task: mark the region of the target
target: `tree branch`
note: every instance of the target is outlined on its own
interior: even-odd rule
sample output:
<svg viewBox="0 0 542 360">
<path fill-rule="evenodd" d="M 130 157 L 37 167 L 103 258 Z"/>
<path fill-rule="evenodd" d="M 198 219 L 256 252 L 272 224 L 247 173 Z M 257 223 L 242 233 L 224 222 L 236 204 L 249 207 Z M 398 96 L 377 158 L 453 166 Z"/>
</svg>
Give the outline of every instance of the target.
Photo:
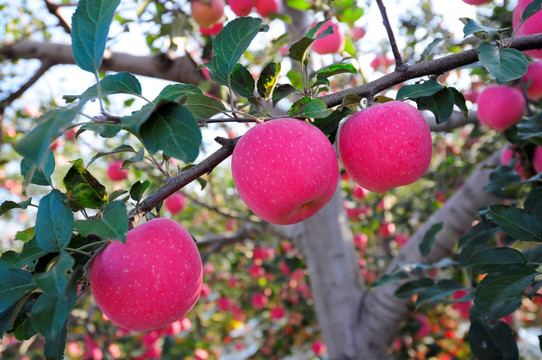
<svg viewBox="0 0 542 360">
<path fill-rule="evenodd" d="M 130 210 L 129 217 L 129 222 L 131 228 L 136 222 L 148 212 L 154 208 L 168 197 L 183 187 L 205 174 L 211 173 L 214 168 L 231 155 L 236 144 L 239 138 L 234 139 L 224 139 L 221 141 L 222 147 L 195 166 L 181 172 L 177 175 L 169 180 L 167 184 L 141 202 L 137 209 Z"/>
<path fill-rule="evenodd" d="M 67 32 L 65 33 L 71 34 L 71 28 L 62 15 L 59 11 L 60 7 L 62 7 L 57 4 L 55 4 L 48 0 L 44 0 L 44 1 L 49 12 L 53 15 L 59 20 L 59 25 Z"/>
<path fill-rule="evenodd" d="M 400 53 L 398 49 L 394 34 L 389 21 L 386 9 L 384 5 L 382 0 L 377 0 L 377 2 L 383 21 L 389 40 L 391 47 L 395 60 L 395 67 L 396 71 L 402 72 L 407 69 L 407 64 L 404 63 Z"/>
<path fill-rule="evenodd" d="M 200 206 L 206 208 L 226 217 L 234 219 L 244 220 L 256 223 L 262 223 L 262 220 L 254 215 L 244 216 L 232 210 L 226 208 L 210 205 L 205 202 L 200 200 L 196 197 L 189 194 L 183 192 L 183 194 L 193 202 Z"/>
<path fill-rule="evenodd" d="M 435 60 L 417 63 L 409 66 L 405 71 L 388 74 L 374 81 L 341 91 L 320 97 L 320 99 L 330 107 L 340 105 L 346 95 L 354 94 L 363 98 L 372 97 L 380 92 L 390 88 L 407 80 L 434 74 L 441 74 L 460 67 L 471 64 L 478 61 L 478 53 L 476 49 L 471 49 L 459 53 L 446 56 Z M 521 51 L 525 50 L 542 48 L 542 34 L 536 34 L 534 35 L 522 36 L 515 38 L 510 47 Z"/>
</svg>

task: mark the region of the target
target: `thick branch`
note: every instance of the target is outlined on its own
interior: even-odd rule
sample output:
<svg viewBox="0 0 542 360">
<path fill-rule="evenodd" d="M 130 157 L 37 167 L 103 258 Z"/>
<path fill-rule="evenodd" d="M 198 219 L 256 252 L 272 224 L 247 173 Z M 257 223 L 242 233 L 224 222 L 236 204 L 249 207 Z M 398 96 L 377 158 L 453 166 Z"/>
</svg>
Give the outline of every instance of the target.
<svg viewBox="0 0 542 360">
<path fill-rule="evenodd" d="M 171 195 L 180 189 L 203 175 L 210 173 L 214 168 L 231 155 L 238 139 L 225 139 L 221 141 L 222 147 L 194 167 L 188 169 L 183 171 L 174 177 L 164 186 L 141 202 L 138 208 L 129 212 L 129 223 L 132 226 L 142 217 Z"/>
<path fill-rule="evenodd" d="M 102 62 L 101 69 L 107 71 L 126 71 L 134 74 L 173 81 L 177 82 L 197 85 L 206 80 L 202 72 L 197 70 L 197 65 L 193 59 L 187 55 L 178 57 L 174 55 L 162 53 L 154 55 L 144 56 L 136 56 L 124 53 L 119 53 L 107 52 Z M 38 59 L 43 61 L 48 60 L 52 65 L 65 64 L 75 64 L 72 53 L 72 49 L 70 45 L 56 43 L 42 42 L 24 40 L 16 43 L 5 45 L 0 48 L 0 57 L 4 57 L 8 59 Z M 215 95 L 219 95 L 219 86 L 213 82 L 210 93 Z"/>
<path fill-rule="evenodd" d="M 395 60 L 396 66 L 396 70 L 401 72 L 406 70 L 407 66 L 403 61 L 400 53 L 398 49 L 394 34 L 389 21 L 386 9 L 384 5 L 382 0 L 376 0 L 383 20 L 383 25 L 385 26 L 391 47 Z"/>
<path fill-rule="evenodd" d="M 371 97 L 380 92 L 390 88 L 407 80 L 434 74 L 441 74 L 460 67 L 471 64 L 478 61 L 478 53 L 476 49 L 471 49 L 459 53 L 446 56 L 435 60 L 417 63 L 409 66 L 405 71 L 398 71 L 385 75 L 374 81 L 355 87 L 324 96 L 320 98 L 325 103 L 329 106 L 336 106 L 341 104 L 345 96 L 351 94 L 355 94 L 361 97 Z M 511 47 L 521 51 L 525 50 L 542 48 L 542 34 L 531 35 L 518 37 L 512 42 Z"/>
</svg>

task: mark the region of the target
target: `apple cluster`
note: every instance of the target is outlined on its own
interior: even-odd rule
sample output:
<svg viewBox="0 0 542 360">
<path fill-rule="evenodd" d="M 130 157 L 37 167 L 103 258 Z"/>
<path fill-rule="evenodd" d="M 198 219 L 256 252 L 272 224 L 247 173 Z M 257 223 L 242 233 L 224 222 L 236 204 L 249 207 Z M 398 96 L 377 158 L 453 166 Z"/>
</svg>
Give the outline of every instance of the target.
<svg viewBox="0 0 542 360">
<path fill-rule="evenodd" d="M 300 222 L 315 214 L 330 200 L 336 190 L 339 176 L 338 160 L 332 145 L 324 134 L 317 127 L 292 117 L 268 121 L 253 127 L 240 139 L 233 152 L 231 166 L 233 179 L 238 193 L 245 203 L 256 215 L 269 222 L 282 225 Z M 398 101 L 392 101 L 387 103 L 373 106 L 350 117 L 340 130 L 338 140 L 338 152 L 345 169 L 364 191 L 385 192 L 395 187 L 409 184 L 420 178 L 429 167 L 432 155 L 432 140 L 429 127 L 420 111 L 408 104 Z"/>
</svg>

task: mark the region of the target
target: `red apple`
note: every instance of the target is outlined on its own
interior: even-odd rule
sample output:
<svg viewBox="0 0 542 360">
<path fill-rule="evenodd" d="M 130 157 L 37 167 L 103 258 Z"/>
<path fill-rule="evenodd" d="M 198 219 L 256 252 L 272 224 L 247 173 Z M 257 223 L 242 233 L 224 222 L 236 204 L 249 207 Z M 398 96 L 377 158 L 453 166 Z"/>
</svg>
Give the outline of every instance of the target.
<svg viewBox="0 0 542 360">
<path fill-rule="evenodd" d="M 169 212 L 173 215 L 175 215 L 183 210 L 186 204 L 185 197 L 182 193 L 178 192 L 177 192 L 165 199 L 165 206 Z"/>
<path fill-rule="evenodd" d="M 367 245 L 368 241 L 368 237 L 366 234 L 362 233 L 358 233 L 354 235 L 354 245 L 359 249 L 365 249 L 365 248 Z"/>
<path fill-rule="evenodd" d="M 353 30 L 353 37 L 356 41 L 364 37 L 366 33 L 366 31 L 364 27 L 355 27 Z"/>
<path fill-rule="evenodd" d="M 233 152 L 231 163 L 233 181 L 240 196 L 250 209 L 264 220 L 276 224 L 292 224 L 304 220 L 313 215 L 331 199 L 338 183 L 339 171 L 337 158 L 333 147 L 325 135 L 316 127 L 303 121 L 291 118 L 285 118 L 269 121 L 252 127 L 238 142 Z"/>
<path fill-rule="evenodd" d="M 516 124 L 522 119 L 526 104 L 525 99 L 521 92 L 511 87 L 500 85 L 489 85 L 480 94 L 478 98 L 478 117 L 481 122 L 496 130 L 503 131 Z"/>
<path fill-rule="evenodd" d="M 220 21 L 224 15 L 224 10 L 225 4 L 224 0 L 193 0 L 191 3 L 191 14 L 194 19 L 199 26 L 204 28 L 208 28 Z"/>
<path fill-rule="evenodd" d="M 473 5 L 480 5 L 492 1 L 490 0 L 463 0 L 466 4 Z"/>
<path fill-rule="evenodd" d="M 542 33 L 542 11 L 539 11 L 526 20 L 521 26 L 517 32 L 517 36 L 525 35 Z M 513 25 L 515 29 L 518 26 L 521 20 L 522 15 L 527 6 L 533 2 L 533 0 L 519 0 L 518 3 L 513 12 Z M 528 50 L 524 52 L 533 57 L 542 58 L 542 48 L 537 50 Z"/>
<path fill-rule="evenodd" d="M 208 28 L 200 27 L 199 30 L 202 35 L 212 35 L 216 36 L 223 28 L 224 26 L 223 22 L 218 22 L 220 23 L 217 23 Z"/>
<path fill-rule="evenodd" d="M 76 132 L 74 128 L 71 128 L 65 132 L 64 136 L 67 141 L 74 141 L 75 139 Z"/>
<path fill-rule="evenodd" d="M 516 159 L 516 163 L 514 169 L 514 170 L 520 174 L 522 178 L 524 178 L 524 174 L 523 170 L 518 153 L 516 153 L 511 149 L 508 147 L 502 152 L 501 157 L 501 163 L 504 165 L 508 165 L 513 156 L 513 154 Z"/>
<path fill-rule="evenodd" d="M 90 287 L 97 305 L 110 320 L 122 328 L 134 331 L 146 331 L 162 328 L 182 318 L 193 306 L 200 295 L 203 276 L 201 258 L 197 247 L 190 233 L 175 221 L 164 218 L 155 218 L 127 232 L 125 244 L 117 241 L 113 242 L 95 258 L 90 267 Z"/>
<path fill-rule="evenodd" d="M 110 164 L 107 171 L 108 178 L 113 181 L 120 181 L 126 179 L 128 175 L 128 170 L 120 170 L 122 166 L 123 161 L 121 159 Z"/>
<path fill-rule="evenodd" d="M 311 346 L 311 349 L 315 355 L 316 356 L 318 356 L 325 353 L 327 350 L 326 346 L 322 341 L 318 340 L 315 340 Z"/>
<path fill-rule="evenodd" d="M 51 150 L 54 151 L 58 148 L 60 144 L 60 140 L 58 139 L 56 139 L 50 147 Z"/>
<path fill-rule="evenodd" d="M 267 296 L 262 293 L 257 293 L 252 296 L 251 301 L 252 306 L 256 309 L 262 309 L 266 307 L 268 303 L 268 299 Z"/>
<path fill-rule="evenodd" d="M 535 150 L 533 158 L 533 166 L 536 172 L 537 173 L 542 172 L 542 146 L 538 146 Z"/>
<path fill-rule="evenodd" d="M 278 320 L 284 317 L 285 315 L 285 309 L 281 307 L 278 306 L 271 309 L 270 314 L 271 319 L 276 320 Z"/>
<path fill-rule="evenodd" d="M 379 235 L 384 238 L 388 237 L 394 234 L 396 230 L 396 227 L 394 223 L 382 222 L 378 230 Z"/>
<path fill-rule="evenodd" d="M 315 35 L 316 36 L 320 35 L 324 30 L 331 26 L 333 30 L 333 34 L 327 36 L 321 39 L 317 40 L 313 43 L 312 48 L 315 52 L 319 54 L 323 54 L 340 53 L 344 49 L 345 43 L 345 36 L 338 24 L 330 20 L 331 21 L 326 22 Z"/>
<path fill-rule="evenodd" d="M 535 100 L 539 100 L 542 99 L 542 61 L 536 61 L 530 64 L 529 64 L 527 73 L 522 77 L 527 87 L 527 93 L 529 97 Z"/>
<path fill-rule="evenodd" d="M 232 11 L 238 16 L 245 16 L 249 15 L 252 10 L 253 6 L 253 1 L 251 0 L 230 0 L 229 3 L 230 6 Z"/>
<path fill-rule="evenodd" d="M 262 17 L 266 17 L 270 14 L 279 13 L 281 9 L 281 0 L 255 0 L 255 4 L 254 5 L 257 11 Z"/>
<path fill-rule="evenodd" d="M 358 185 L 372 192 L 384 192 L 395 187 L 409 184 L 417 180 L 423 175 L 430 165 L 432 153 L 432 142 L 430 130 L 423 115 L 415 107 L 400 101 L 392 101 L 371 107 L 350 117 L 344 124 L 339 133 L 338 142 L 339 156 L 346 170 Z"/>
<path fill-rule="evenodd" d="M 357 184 L 352 193 L 353 197 L 357 199 L 362 199 L 366 197 L 369 193 L 369 191 L 358 185 Z"/>
</svg>

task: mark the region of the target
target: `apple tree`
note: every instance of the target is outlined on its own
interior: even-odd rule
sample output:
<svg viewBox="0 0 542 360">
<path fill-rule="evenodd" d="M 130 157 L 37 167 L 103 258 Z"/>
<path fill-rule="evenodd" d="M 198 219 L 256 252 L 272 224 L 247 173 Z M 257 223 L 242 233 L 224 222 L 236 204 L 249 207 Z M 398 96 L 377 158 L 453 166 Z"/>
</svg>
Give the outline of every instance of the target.
<svg viewBox="0 0 542 360">
<path fill-rule="evenodd" d="M 526 329 L 540 327 L 540 277 L 542 230 L 542 32 L 542 0 L 496 1 L 463 1 L 480 7 L 476 19 L 462 17 L 464 38 L 457 41 L 427 0 L 398 20 L 396 29 L 384 1 L 271 1 L 213 0 L 128 2 L 97 0 L 82 0 L 75 4 L 46 0 L 21 4 L 0 3 L 7 14 L 1 47 L 3 97 L 0 101 L 2 225 L 19 231 L 3 243 L 0 267 L 0 349 L 7 358 L 160 358 L 326 358 L 333 359 L 450 358 L 509 359 L 532 356 L 533 348 L 525 345 Z M 75 77 L 87 75 L 93 84 L 83 88 L 70 77 L 72 91 L 22 104 L 19 99 L 56 67 L 75 63 Z M 383 21 L 378 31 L 386 34 L 385 44 L 369 40 L 362 25 L 371 10 Z M 144 56 L 115 51 L 135 33 L 144 38 L 150 54 Z M 144 76 L 165 80 L 156 92 Z M 542 347 L 536 343 L 533 358 L 539 357 Z"/>
</svg>

